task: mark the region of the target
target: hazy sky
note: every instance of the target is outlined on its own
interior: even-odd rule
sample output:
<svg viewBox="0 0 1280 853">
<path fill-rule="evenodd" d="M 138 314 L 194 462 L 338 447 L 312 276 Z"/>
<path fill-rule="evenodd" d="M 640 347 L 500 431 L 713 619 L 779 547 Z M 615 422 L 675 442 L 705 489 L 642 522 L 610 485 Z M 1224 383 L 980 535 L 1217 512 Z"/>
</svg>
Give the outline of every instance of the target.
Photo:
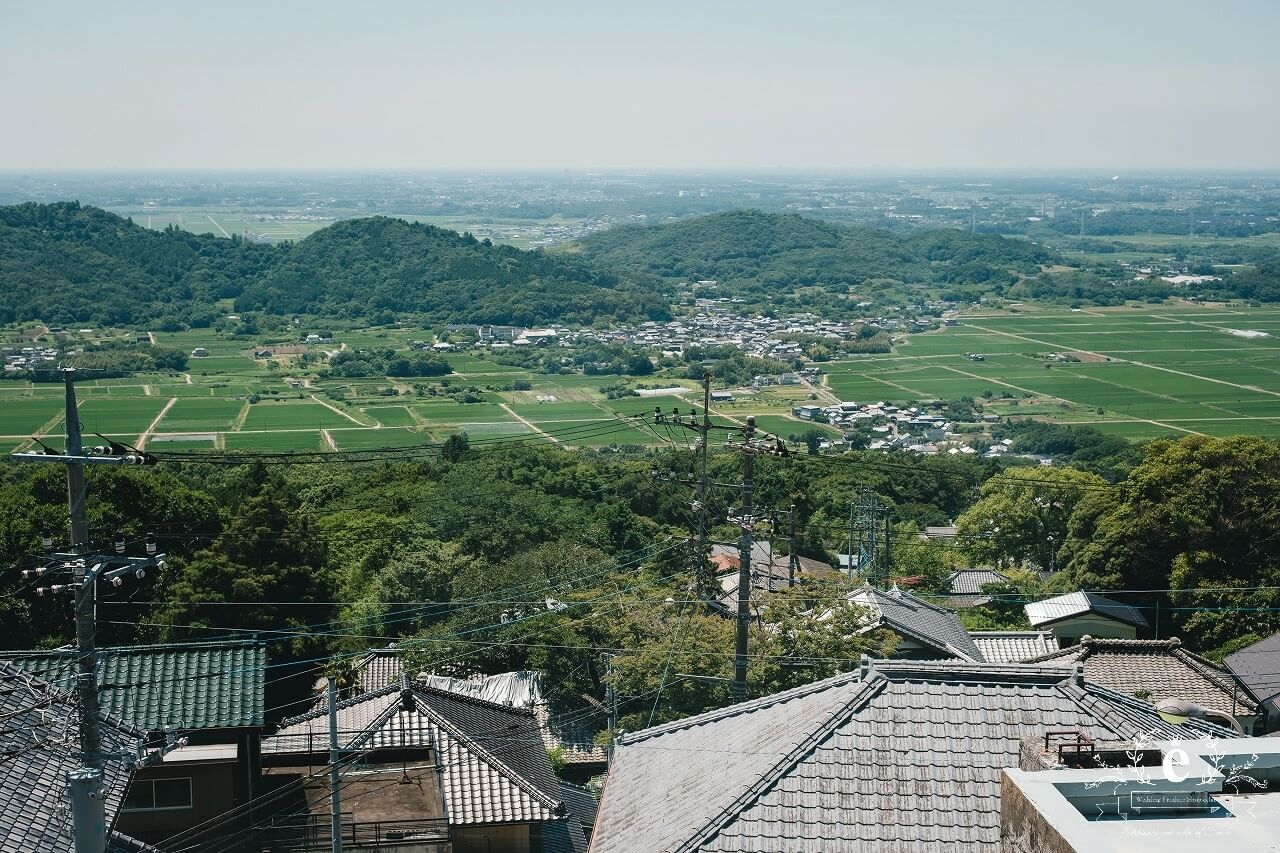
<svg viewBox="0 0 1280 853">
<path fill-rule="evenodd" d="M 0 169 L 195 168 L 737 168 L 838 169 L 1280 168 L 1280 0 L 1071 0 L 850 0 L 503 2 L 352 0 L 345 2 L 248 2 L 0 0 Z"/>
</svg>

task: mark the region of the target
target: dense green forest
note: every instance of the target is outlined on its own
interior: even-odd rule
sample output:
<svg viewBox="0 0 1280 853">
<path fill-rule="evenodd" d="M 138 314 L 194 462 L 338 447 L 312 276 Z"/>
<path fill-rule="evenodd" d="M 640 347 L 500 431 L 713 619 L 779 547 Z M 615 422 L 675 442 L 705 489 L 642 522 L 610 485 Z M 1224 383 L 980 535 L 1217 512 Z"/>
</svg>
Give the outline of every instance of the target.
<svg viewBox="0 0 1280 853">
<path fill-rule="evenodd" d="M 213 310 L 216 300 L 234 299 L 237 309 L 385 321 L 401 314 L 433 322 L 477 322 L 533 325 L 550 322 L 589 323 L 604 320 L 668 317 L 664 288 L 656 278 L 633 275 L 622 277 L 593 270 L 574 257 L 513 249 L 434 227 L 381 217 L 344 221 L 293 244 L 270 246 L 193 234 L 172 228 L 154 232 L 103 210 L 74 203 L 16 205 L 0 211 L 0 322 L 41 320 L 53 323 L 90 323 L 98 325 L 146 325 L 163 330 L 210 324 L 220 313 Z"/>
<path fill-rule="evenodd" d="M 851 306 L 895 292 L 900 298 L 915 300 L 910 285 L 1009 285 L 1059 259 L 1052 251 L 1027 241 L 941 229 L 903 235 L 877 229 L 841 226 L 792 214 L 772 214 L 749 210 L 722 213 L 656 226 L 624 226 L 584 239 L 583 252 L 588 259 L 619 268 L 647 272 L 669 279 L 717 279 L 725 293 L 755 301 L 782 301 L 791 307 L 831 310 L 834 296 Z"/>
<path fill-rule="evenodd" d="M 272 679 L 272 707 L 305 700 L 317 660 L 398 640 L 413 650 L 417 665 L 468 673 L 540 668 L 558 701 L 572 702 L 601 694 L 604 674 L 596 648 L 619 648 L 614 673 L 624 697 L 650 691 L 676 636 L 685 636 L 677 672 L 726 677 L 732 666 L 732 622 L 688 605 L 692 488 L 665 473 L 691 474 L 694 456 L 686 450 L 608 454 L 518 443 L 478 451 L 459 435 L 439 452 L 400 462 L 321 465 L 163 463 L 155 469 L 96 468 L 89 473 L 90 526 L 95 540 L 109 547 L 119 533 L 136 548 L 153 531 L 170 557 L 167 570 L 119 590 L 104 588 L 99 606 L 103 642 L 120 643 L 263 633 L 282 677 Z M 756 465 L 758 507 L 797 507 L 797 552 L 829 560 L 844 539 L 849 503 L 862 485 L 871 487 L 891 509 L 893 570 L 925 594 L 941 591 L 956 565 L 1002 565 L 1015 579 L 995 602 L 964 617 L 979 625 L 1020 625 L 1022 601 L 1071 588 L 1157 591 L 1120 597 L 1163 615 L 1162 634 L 1180 634 L 1192 649 L 1221 650 L 1280 628 L 1274 601 L 1280 518 L 1280 443 L 1264 439 L 1191 437 L 1120 451 L 1109 461 L 1092 459 L 1109 477 L 1076 468 L 1011 468 L 993 460 L 851 453 L 838 457 L 761 457 Z M 751 691 L 762 693 L 852 666 L 860 654 L 893 648 L 893 636 L 855 637 L 849 612 L 827 621 L 812 619 L 814 599 L 836 601 L 847 579 L 828 578 L 767 599 L 770 617 L 786 631 L 754 630 Z M 31 568 L 43 530 L 65 530 L 65 481 L 60 468 L 0 466 L 0 559 L 15 568 Z M 11 627 L 4 644 L 16 648 L 67 642 L 67 601 L 34 595 L 16 570 L 0 575 L 0 616 Z M 723 682 L 689 681 L 658 712 L 663 719 L 725 702 Z M 709 502 L 713 540 L 732 542 L 738 531 L 726 522 L 735 493 L 716 489 Z M 913 530 L 957 518 L 962 535 L 957 548 L 922 541 Z M 1091 435 L 1027 433 L 1017 440 L 1105 451 Z M 711 477 L 729 483 L 739 474 L 740 458 L 720 452 L 712 456 Z M 1048 582 L 1020 569 L 1058 569 Z M 821 662 L 812 670 L 783 665 L 787 659 Z"/>
<path fill-rule="evenodd" d="M 384 323 L 407 317 L 430 323 L 585 324 L 669 318 L 675 280 L 715 279 L 721 285 L 707 294 L 741 298 L 747 310 L 811 311 L 833 319 L 866 313 L 859 303 L 912 305 L 929 296 L 965 302 L 991 296 L 1075 304 L 1115 304 L 1135 299 L 1156 301 L 1185 292 L 1159 279 L 1135 280 L 1115 266 L 1043 271 L 1063 258 L 1034 242 L 943 228 L 905 233 L 836 225 L 791 214 L 733 211 L 652 226 L 623 226 L 586 238 L 577 252 L 525 251 L 431 226 L 384 217 L 344 220 L 295 243 L 265 245 L 177 230 L 152 231 L 100 209 L 71 203 L 0 206 L 0 322 L 43 321 L 56 324 L 143 325 L 166 331 L 210 325 L 222 314 L 215 303 L 230 299 L 236 310 Z M 1200 295 L 1272 301 L 1280 299 L 1280 264 L 1273 261 L 1200 287 Z"/>
</svg>

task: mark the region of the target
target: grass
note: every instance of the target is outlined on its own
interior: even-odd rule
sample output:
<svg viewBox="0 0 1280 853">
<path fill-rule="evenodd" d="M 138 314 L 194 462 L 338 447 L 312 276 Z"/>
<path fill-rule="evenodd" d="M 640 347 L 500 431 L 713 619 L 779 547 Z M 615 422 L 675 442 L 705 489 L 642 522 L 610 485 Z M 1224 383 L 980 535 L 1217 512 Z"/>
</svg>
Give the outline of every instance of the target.
<svg viewBox="0 0 1280 853">
<path fill-rule="evenodd" d="M 318 403 L 312 402 L 262 402 L 251 405 L 242 429 L 248 431 L 279 429 L 291 429 L 358 426 L 349 419 Z"/>
<path fill-rule="evenodd" d="M 357 429 L 334 429 L 328 432 L 340 450 L 361 450 L 422 445 L 435 442 L 433 436 L 428 433 L 404 428 L 393 427 L 380 429 L 361 428 Z"/>
<path fill-rule="evenodd" d="M 61 399 L 55 398 L 43 399 L 4 399 L 0 408 L 0 435 L 25 436 L 33 434 L 47 423 L 57 417 L 59 425 L 64 408 Z"/>
<path fill-rule="evenodd" d="M 300 431 L 262 432 L 235 432 L 227 433 L 223 436 L 226 449 L 268 451 L 328 450 L 327 446 L 323 445 L 319 430 L 302 430 Z"/>
<path fill-rule="evenodd" d="M 896 402 L 1008 394 L 1058 406 L 1058 414 L 1042 409 L 1042 416 L 1057 420 L 1108 421 L 1100 429 L 1141 438 L 1180 433 L 1168 425 L 1214 434 L 1274 435 L 1280 418 L 1280 312 L 1273 308 L 1258 309 L 1171 305 L 1132 310 L 1093 309 L 1079 313 L 1050 309 L 1033 315 L 989 312 L 961 317 L 958 325 L 911 337 L 891 354 L 845 360 L 824 366 L 827 387 L 842 400 Z M 1278 328 L 1275 338 L 1249 338 L 1228 335 L 1226 329 L 1266 329 Z M 1098 353 L 1098 357 L 1078 362 L 1050 362 L 1050 352 Z M 996 400 L 994 409 L 1009 411 L 1013 404 Z M 982 353 L 984 361 L 969 361 L 966 353 Z"/>
<path fill-rule="evenodd" d="M 162 410 L 167 400 L 157 397 L 137 398 L 95 398 L 86 400 L 79 405 L 79 415 L 83 432 L 87 437 L 93 433 L 139 435 L 144 431 Z"/>
<path fill-rule="evenodd" d="M 242 410 L 245 404 L 239 401 L 219 398 L 190 398 L 178 398 L 160 423 L 159 429 L 168 432 L 187 432 L 220 431 L 230 429 Z"/>
<path fill-rule="evenodd" d="M 417 422 L 413 417 L 408 408 L 404 406 L 369 406 L 362 409 L 365 414 L 387 427 L 406 427 L 415 425 Z"/>
</svg>

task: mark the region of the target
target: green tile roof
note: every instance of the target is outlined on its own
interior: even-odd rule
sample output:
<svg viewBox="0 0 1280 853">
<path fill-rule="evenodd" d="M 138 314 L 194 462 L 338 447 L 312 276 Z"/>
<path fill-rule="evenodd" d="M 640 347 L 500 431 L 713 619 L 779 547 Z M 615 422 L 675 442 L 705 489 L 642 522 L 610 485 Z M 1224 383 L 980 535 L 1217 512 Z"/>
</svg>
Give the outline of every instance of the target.
<svg viewBox="0 0 1280 853">
<path fill-rule="evenodd" d="M 266 662 L 265 644 L 252 641 L 238 641 L 105 648 L 99 650 L 98 678 L 101 710 L 139 729 L 152 730 L 171 726 L 182 730 L 263 725 L 264 709 L 263 693 Z M 3 652 L 0 657 L 58 686 L 70 689 L 74 676 L 73 649 L 60 649 L 52 651 Z"/>
</svg>

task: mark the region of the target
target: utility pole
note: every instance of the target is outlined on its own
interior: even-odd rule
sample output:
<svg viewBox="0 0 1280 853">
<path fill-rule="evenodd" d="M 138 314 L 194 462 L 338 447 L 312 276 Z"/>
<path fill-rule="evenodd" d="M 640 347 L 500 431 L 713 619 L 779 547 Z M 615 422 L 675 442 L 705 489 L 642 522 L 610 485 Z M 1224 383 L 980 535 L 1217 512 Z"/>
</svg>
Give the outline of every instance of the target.
<svg viewBox="0 0 1280 853">
<path fill-rule="evenodd" d="M 617 695 L 613 680 L 613 655 L 606 655 L 606 694 L 607 726 L 610 736 L 609 744 L 607 749 L 606 760 L 607 765 L 611 765 L 614 748 L 613 745 L 618 735 L 617 728 Z"/>
<path fill-rule="evenodd" d="M 337 725 L 338 718 L 337 713 L 338 695 L 336 678 L 331 674 L 327 678 L 327 694 L 329 737 L 329 769 L 331 824 L 331 853 L 342 853 L 342 844 L 340 773 L 339 764 L 340 758 Z"/>
<path fill-rule="evenodd" d="M 788 588 L 795 586 L 799 563 L 795 548 L 796 526 L 796 504 L 791 504 L 788 510 L 789 529 L 788 534 Z"/>
<path fill-rule="evenodd" d="M 737 617 L 735 651 L 735 677 L 731 687 L 731 695 L 735 703 L 746 698 L 747 645 L 750 610 L 752 530 L 753 523 L 753 478 L 754 456 L 760 453 L 788 456 L 789 453 L 779 440 L 770 446 L 756 443 L 755 416 L 747 416 L 740 444 L 729 444 L 729 448 L 743 453 L 743 481 L 740 487 L 743 506 L 739 516 L 730 520 L 738 522 L 741 530 L 739 538 L 739 581 L 737 597 Z M 704 413 L 700 423 L 692 414 L 689 420 L 682 419 L 677 409 L 668 417 L 655 407 L 654 413 L 655 423 L 678 426 L 697 431 L 704 443 L 712 430 L 737 431 L 737 428 L 711 424 L 708 416 L 709 406 L 709 384 L 704 378 Z M 704 460 L 703 479 L 698 485 L 704 506 L 707 485 Z M 700 548 L 705 541 L 705 517 L 700 520 Z M 710 587 L 710 582 L 704 582 L 704 592 Z"/>
<path fill-rule="evenodd" d="M 850 577 L 852 577 L 855 571 L 854 558 L 854 548 L 855 502 L 851 500 L 849 515 L 847 533 L 847 546 L 846 550 L 847 564 L 847 570 Z"/>
<path fill-rule="evenodd" d="M 67 784 L 72 807 L 75 853 L 102 853 L 106 843 L 105 798 L 103 787 L 105 757 L 101 741 L 96 662 L 96 585 L 101 578 L 119 587 L 127 574 L 142 579 L 151 565 L 164 569 L 164 554 L 158 554 L 154 539 L 148 538 L 146 557 L 126 557 L 126 542 L 117 541 L 114 554 L 91 554 L 89 545 L 84 468 L 86 464 L 154 464 L 155 458 L 139 450 L 104 438 L 105 446 L 84 449 L 74 386 L 75 368 L 64 368 L 65 450 L 61 453 L 46 447 L 42 452 L 13 453 L 10 458 L 16 461 L 56 463 L 67 466 L 70 549 L 45 555 L 42 566 L 22 572 L 25 579 L 68 576 L 67 582 L 36 588 L 37 595 L 73 595 L 76 643 L 76 691 L 80 708 L 79 732 L 81 768 L 68 773 Z"/>
<path fill-rule="evenodd" d="M 743 480 L 741 490 L 741 502 L 739 553 L 740 566 L 738 583 L 735 646 L 735 674 L 731 692 L 734 702 L 743 702 L 746 696 L 748 637 L 751 584 L 751 553 L 753 545 L 752 537 L 753 481 L 754 455 L 749 448 L 755 434 L 755 420 L 753 416 L 748 416 L 743 435 Z"/>
<path fill-rule="evenodd" d="M 697 568 L 695 579 L 696 596 L 700 599 L 705 597 L 711 584 L 707 577 L 708 543 L 706 500 L 708 481 L 709 434 L 711 427 L 709 412 L 711 381 L 710 373 L 703 375 L 703 409 L 697 444 L 699 456 L 699 476 L 697 492 L 697 519 L 698 523 Z"/>
<path fill-rule="evenodd" d="M 887 512 L 884 517 L 883 532 L 884 539 L 883 562 L 883 574 L 886 579 L 892 578 L 891 526 Z"/>
<path fill-rule="evenodd" d="M 696 432 L 697 463 L 696 498 L 693 506 L 697 515 L 697 549 L 695 571 L 695 585 L 696 595 L 700 600 L 710 596 L 711 580 L 708 576 L 708 522 L 707 510 L 709 434 L 715 428 L 710 419 L 711 374 L 705 372 L 702 380 L 703 400 L 701 420 L 697 418 L 696 412 L 691 412 L 688 420 L 682 419 L 678 409 L 673 409 L 670 416 L 664 415 L 659 407 L 654 408 L 655 423 L 676 426 Z"/>
</svg>

